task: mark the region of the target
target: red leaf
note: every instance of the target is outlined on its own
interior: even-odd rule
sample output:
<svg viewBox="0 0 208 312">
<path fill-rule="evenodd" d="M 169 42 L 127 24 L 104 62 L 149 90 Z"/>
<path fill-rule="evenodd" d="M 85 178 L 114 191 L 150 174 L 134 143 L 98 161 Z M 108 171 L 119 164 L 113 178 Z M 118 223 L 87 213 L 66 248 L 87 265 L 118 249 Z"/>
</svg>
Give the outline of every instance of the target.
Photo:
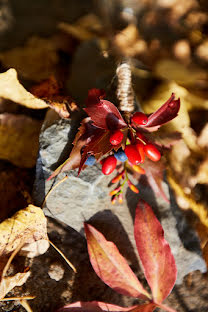
<svg viewBox="0 0 208 312">
<path fill-rule="evenodd" d="M 155 303 L 160 303 L 168 296 L 174 285 L 176 280 L 177 272 L 175 261 L 170 249 L 170 246 L 164 238 L 164 233 L 162 227 L 160 223 L 154 214 L 151 208 L 147 203 L 143 201 L 139 201 L 136 211 L 134 231 L 136 244 L 141 261 L 144 269 L 144 273 L 148 283 L 152 291 L 153 296 Z"/>
<path fill-rule="evenodd" d="M 119 252 L 117 248 L 114 243 L 107 241 L 103 235 L 92 226 L 88 224 L 85 224 L 85 230 L 87 241 L 88 247 L 88 251 L 91 263 L 97 275 L 110 287 L 119 293 L 130 296 L 138 298 L 138 297 L 147 299 L 151 297 L 145 290 L 133 272 L 130 268 L 127 262 Z"/>
<path fill-rule="evenodd" d="M 165 201 L 169 203 L 169 200 L 164 192 L 162 185 L 164 171 L 165 167 L 161 159 L 159 162 L 154 162 L 148 159 L 145 159 L 145 161 L 143 165 L 143 167 L 145 170 L 146 177 L 149 184 L 151 188 L 152 188 L 156 195 L 161 196 Z"/>
<path fill-rule="evenodd" d="M 165 305 L 161 304 L 158 304 L 157 302 L 156 306 L 165 311 L 170 312 L 177 312 L 177 311 Z"/>
<path fill-rule="evenodd" d="M 148 123 L 143 127 L 148 128 L 159 126 L 160 126 L 168 122 L 177 116 L 180 106 L 180 99 L 175 100 L 175 95 L 173 92 L 171 96 L 166 103 L 162 105 L 159 109 L 148 117 Z"/>
<path fill-rule="evenodd" d="M 120 113 L 114 104 L 106 100 L 102 100 L 95 92 L 95 96 L 94 94 L 89 97 L 86 104 L 88 106 L 84 109 L 91 118 L 93 122 L 96 126 L 97 127 L 104 129 L 114 130 L 123 128 L 127 126 Z"/>
<path fill-rule="evenodd" d="M 149 303 L 143 304 L 138 306 L 134 308 L 130 311 L 128 312 L 150 312 L 154 311 L 155 307 L 156 309 L 156 304 L 151 302 Z"/>
<path fill-rule="evenodd" d="M 117 312 L 130 311 L 135 307 L 130 307 L 126 308 L 115 305 L 102 302 L 93 301 L 91 302 L 81 302 L 79 301 L 65 306 L 59 309 L 57 312 L 68 312 L 66 311 L 73 312 L 97 312 L 104 311 L 109 312 L 113 311 Z"/>
</svg>

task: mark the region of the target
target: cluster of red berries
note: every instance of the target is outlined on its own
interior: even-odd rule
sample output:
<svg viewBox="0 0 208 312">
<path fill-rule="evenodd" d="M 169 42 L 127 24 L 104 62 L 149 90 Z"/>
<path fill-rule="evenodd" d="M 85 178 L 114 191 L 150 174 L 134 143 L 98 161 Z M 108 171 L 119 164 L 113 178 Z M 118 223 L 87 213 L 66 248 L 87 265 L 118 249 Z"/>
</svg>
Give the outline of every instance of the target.
<svg viewBox="0 0 208 312">
<path fill-rule="evenodd" d="M 159 151 L 153 144 L 148 142 L 144 135 L 137 131 L 132 144 L 130 141 L 126 146 L 124 151 L 123 151 L 131 164 L 136 165 L 143 163 L 145 159 L 145 155 L 153 161 L 160 161 L 161 155 Z M 107 157 L 102 161 L 102 171 L 106 176 L 112 173 L 116 167 L 117 163 L 117 160 L 120 160 L 116 152 L 115 154 Z M 142 125 L 147 124 L 148 120 L 147 116 L 141 112 L 137 112 L 132 116 L 131 121 L 133 126 Z M 124 136 L 122 130 L 117 130 L 111 134 L 110 139 L 111 144 L 116 146 L 122 142 Z"/>
<path fill-rule="evenodd" d="M 161 156 L 160 152 L 155 145 L 149 142 L 147 138 L 140 132 L 137 129 L 138 126 L 144 126 L 147 124 L 148 120 L 147 116 L 141 112 L 137 112 L 132 115 L 131 119 L 131 123 L 128 128 L 129 134 L 130 134 L 125 143 L 125 149 L 120 148 L 112 154 L 101 160 L 102 169 L 103 175 L 109 175 L 116 169 L 117 165 L 117 161 L 126 162 L 124 161 L 128 160 L 128 164 L 133 170 L 140 174 L 145 174 L 145 170 L 138 165 L 144 163 L 146 157 L 155 162 L 160 160 Z M 124 170 L 122 172 L 118 173 L 116 177 L 112 179 L 111 183 L 115 183 L 119 182 L 119 185 L 112 191 L 110 193 L 112 203 L 115 203 L 116 199 L 122 204 L 123 198 L 123 186 L 127 181 L 128 185 L 133 192 L 138 193 L 139 191 L 133 183 L 128 178 L 126 166 L 124 166 Z M 110 138 L 110 143 L 115 147 L 121 144 L 124 138 L 123 130 L 118 129 L 111 133 Z M 94 156 L 92 154 L 85 163 L 87 165 L 93 165 L 96 161 Z M 120 183 L 123 179 L 122 185 Z"/>
</svg>

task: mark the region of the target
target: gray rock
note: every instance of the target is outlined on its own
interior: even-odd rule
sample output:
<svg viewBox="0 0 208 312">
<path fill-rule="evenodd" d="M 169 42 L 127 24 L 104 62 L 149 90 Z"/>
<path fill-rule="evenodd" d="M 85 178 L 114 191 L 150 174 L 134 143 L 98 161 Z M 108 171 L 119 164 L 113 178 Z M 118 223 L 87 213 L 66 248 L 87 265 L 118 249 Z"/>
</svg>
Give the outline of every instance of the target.
<svg viewBox="0 0 208 312">
<path fill-rule="evenodd" d="M 165 232 L 165 236 L 170 245 L 175 258 L 178 270 L 178 274 L 177 283 L 181 283 L 185 275 L 195 270 L 206 271 L 206 266 L 200 252 L 199 242 L 195 232 L 189 227 L 183 213 L 181 213 L 175 202 L 173 197 L 169 190 L 167 183 L 164 182 L 164 188 L 167 195 L 170 196 L 170 204 L 159 198 L 156 199 L 153 192 L 147 187 L 139 185 L 140 191 L 140 195 L 134 194 L 129 188 L 126 193 L 126 197 L 123 205 L 117 204 L 112 206 L 108 195 L 109 191 L 108 184 L 112 177 L 107 177 L 102 174 L 99 163 L 92 167 L 87 167 L 77 178 L 77 171 L 72 171 L 68 172 L 68 179 L 61 184 L 51 192 L 47 199 L 44 210 L 46 214 L 63 222 L 82 234 L 83 230 L 83 221 L 88 220 L 102 232 L 110 240 L 114 241 L 117 245 L 120 251 L 128 260 L 135 270 L 139 262 L 136 250 L 133 233 L 133 227 L 134 213 L 139 197 L 145 200 L 152 206 L 161 222 Z M 69 154 L 77 125 L 75 121 L 61 120 L 56 120 L 49 124 L 46 118 L 40 137 L 40 148 L 36 171 L 36 178 L 34 186 L 34 200 L 37 205 L 41 205 L 46 195 L 54 184 L 54 181 L 46 181 L 55 168 L 66 159 Z M 62 173 L 55 180 L 56 185 L 66 174 Z"/>
</svg>

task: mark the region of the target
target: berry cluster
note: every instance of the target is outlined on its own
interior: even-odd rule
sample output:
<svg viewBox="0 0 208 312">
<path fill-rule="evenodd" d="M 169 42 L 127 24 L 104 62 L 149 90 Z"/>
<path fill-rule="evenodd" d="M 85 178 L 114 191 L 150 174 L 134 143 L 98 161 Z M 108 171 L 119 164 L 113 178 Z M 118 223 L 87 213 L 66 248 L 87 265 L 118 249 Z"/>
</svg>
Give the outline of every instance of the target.
<svg viewBox="0 0 208 312">
<path fill-rule="evenodd" d="M 125 163 L 122 172 L 118 172 L 118 175 L 110 183 L 115 183 L 119 182 L 119 185 L 109 194 L 112 196 L 112 203 L 115 203 L 116 197 L 120 203 L 123 201 L 123 185 L 127 182 L 131 190 L 138 194 L 139 191 L 135 186 L 129 179 L 127 173 L 127 168 L 126 164 L 139 174 L 145 174 L 145 170 L 138 165 L 144 163 L 146 157 L 155 162 L 160 160 L 161 156 L 160 152 L 155 145 L 148 141 L 144 134 L 138 131 L 137 127 L 146 125 L 148 121 L 148 117 L 144 114 L 140 112 L 135 112 L 131 118 L 131 122 L 128 126 L 128 136 L 125 143 L 123 142 L 124 149 L 120 148 L 116 151 L 116 146 L 120 145 L 124 139 L 124 135 L 122 130 L 118 129 L 112 132 L 110 136 L 110 143 L 115 146 L 114 150 L 111 155 L 108 156 L 101 160 L 102 169 L 103 175 L 109 175 L 116 169 L 118 161 Z M 85 165 L 91 166 L 95 164 L 96 160 L 94 156 L 90 155 L 86 160 Z M 123 179 L 122 185 L 120 183 Z"/>
</svg>

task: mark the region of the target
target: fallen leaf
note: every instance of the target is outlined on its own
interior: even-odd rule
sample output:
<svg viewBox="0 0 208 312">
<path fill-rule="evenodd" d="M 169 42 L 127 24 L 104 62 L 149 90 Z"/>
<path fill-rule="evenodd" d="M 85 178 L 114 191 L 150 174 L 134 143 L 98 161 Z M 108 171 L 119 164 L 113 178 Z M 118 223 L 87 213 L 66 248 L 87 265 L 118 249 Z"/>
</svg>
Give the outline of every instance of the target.
<svg viewBox="0 0 208 312">
<path fill-rule="evenodd" d="M 181 85 L 188 86 L 196 84 L 196 81 L 199 81 L 207 77 L 207 73 L 201 69 L 196 68 L 192 66 L 187 66 L 176 60 L 166 59 L 162 58 L 164 59 L 159 60 L 156 65 L 154 69 L 155 74 L 159 77 L 165 79 L 172 80 Z"/>
<path fill-rule="evenodd" d="M 144 271 L 145 276 L 150 287 L 151 288 L 154 300 L 156 303 L 160 303 L 168 296 L 172 289 L 175 283 L 177 275 L 177 270 L 174 258 L 171 252 L 170 246 L 164 238 L 164 232 L 161 225 L 158 220 L 155 216 L 150 206 L 145 202 L 140 200 L 136 209 L 136 212 L 134 228 L 135 239 L 137 248 L 142 264 Z"/>
<path fill-rule="evenodd" d="M 150 296 L 143 287 L 127 263 L 127 262 L 119 252 L 117 248 L 114 243 L 107 241 L 103 235 L 92 226 L 88 224 L 85 224 L 85 230 L 87 241 L 88 247 L 88 251 L 91 263 L 97 275 L 110 287 L 119 293 L 133 297 L 139 298 L 150 298 Z"/>
<path fill-rule="evenodd" d="M 0 74 L 0 97 L 11 100 L 12 101 L 32 109 L 42 109 L 48 107 L 48 104 L 47 104 L 42 100 L 35 97 L 24 88 L 20 83 L 17 77 L 17 73 L 15 69 L 13 68 L 12 68 L 7 71 L 3 73 Z"/>
<path fill-rule="evenodd" d="M 114 312 L 131 311 L 133 307 L 126 308 L 115 305 L 102 302 L 95 301 L 89 302 L 81 302 L 79 301 L 65 306 L 57 310 L 59 311 L 56 312 L 65 312 L 69 311 L 76 312 L 99 312 L 103 311 L 110 312 L 116 311 Z"/>
<path fill-rule="evenodd" d="M 56 77 L 52 76 L 38 84 L 33 86 L 30 90 L 31 93 L 38 98 L 40 98 L 44 100 L 48 105 L 51 108 L 57 112 L 61 118 L 69 118 L 70 116 L 70 112 L 77 111 L 78 111 L 78 107 L 75 103 L 70 96 L 61 95 L 61 88 L 58 82 L 55 78 Z"/>
<path fill-rule="evenodd" d="M 71 24 L 65 23 L 63 22 L 58 24 L 58 28 L 62 30 L 68 34 L 76 38 L 81 41 L 84 40 L 89 40 L 100 35 L 101 35 L 103 27 L 103 26 L 100 20 L 96 15 L 92 14 L 89 14 L 82 17 L 75 22 L 77 23 Z"/>
<path fill-rule="evenodd" d="M 7 160 L 20 167 L 29 168 L 34 166 L 36 162 L 39 145 L 39 134 L 42 122 L 31 118 L 24 115 L 16 115 L 5 113 L 0 115 L 0 158 Z"/>
<path fill-rule="evenodd" d="M 14 48 L 10 50 L 6 51 L 0 53 L 0 60 L 5 68 L 15 68 L 18 73 L 23 77 L 30 80 L 36 81 L 40 81 L 46 79 L 55 72 L 57 64 L 59 60 L 56 46 L 54 40 L 50 38 L 42 38 L 33 36 L 29 39 L 24 46 Z"/>
<path fill-rule="evenodd" d="M 0 242 L 0 257 L 8 254 L 15 250 L 20 244 L 33 244 L 34 250 L 37 249 L 33 243 L 42 240 L 44 241 L 45 248 L 41 250 L 38 250 L 39 254 L 45 253 L 49 246 L 49 242 L 46 246 L 45 241 L 48 241 L 46 219 L 41 208 L 31 205 L 28 206 L 28 207 L 19 211 L 12 217 L 0 223 L 0 231 L 1 235 Z"/>
<path fill-rule="evenodd" d="M 13 276 L 11 276 L 3 277 L 0 282 L 0 299 L 4 298 L 7 293 L 11 291 L 14 287 L 18 286 L 22 286 L 26 281 L 30 275 L 30 273 L 29 271 L 25 273 L 18 273 Z"/>
<path fill-rule="evenodd" d="M 146 304 L 139 305 L 128 312 L 150 312 L 154 311 L 154 310 L 156 306 L 156 304 L 151 302 L 150 303 L 146 303 Z"/>
</svg>

